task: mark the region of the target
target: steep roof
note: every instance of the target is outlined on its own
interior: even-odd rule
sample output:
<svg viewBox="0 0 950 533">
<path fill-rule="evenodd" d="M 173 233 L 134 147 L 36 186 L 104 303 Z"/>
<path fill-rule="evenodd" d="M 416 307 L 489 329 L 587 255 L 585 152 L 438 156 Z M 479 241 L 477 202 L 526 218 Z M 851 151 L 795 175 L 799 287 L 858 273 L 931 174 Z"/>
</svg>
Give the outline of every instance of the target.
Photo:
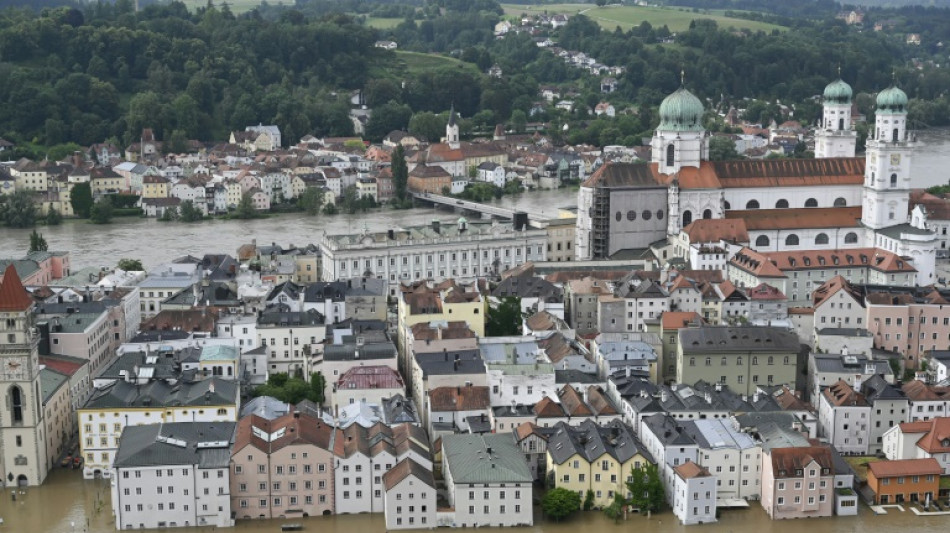
<svg viewBox="0 0 950 533">
<path fill-rule="evenodd" d="M 464 387 L 439 387 L 429 391 L 429 402 L 431 411 L 435 412 L 442 411 L 468 411 L 489 409 L 490 405 L 490 395 L 488 386 L 468 386 Z"/>
<path fill-rule="evenodd" d="M 9 264 L 5 270 L 2 282 L 0 282 L 0 311 L 25 311 L 30 308 L 32 301 L 27 291 L 23 286 L 19 276 L 13 264 Z"/>
<path fill-rule="evenodd" d="M 435 489 L 435 481 L 431 470 L 426 468 L 410 458 L 405 458 L 383 475 L 383 482 L 386 490 L 390 490 L 411 475 L 430 487 Z"/>
<path fill-rule="evenodd" d="M 833 458 L 829 447 L 821 446 L 774 448 L 770 451 L 774 479 L 787 478 L 795 478 L 804 476 L 802 472 L 813 460 L 823 469 L 827 469 L 826 475 L 834 470 Z"/>
<path fill-rule="evenodd" d="M 853 157 L 851 158 L 794 159 L 738 160 L 712 162 L 716 175 L 723 188 L 752 187 L 805 187 L 831 185 L 862 185 L 864 180 L 865 157 Z"/>
<path fill-rule="evenodd" d="M 619 187 L 642 188 L 664 188 L 665 186 L 658 182 L 650 165 L 643 163 L 633 163 L 607 162 L 591 175 L 581 186 L 586 187 L 607 187 L 614 188 Z"/>
<path fill-rule="evenodd" d="M 750 239 L 744 219 L 700 219 L 694 221 L 681 230 L 688 235 L 690 243 L 704 243 L 717 242 L 721 240 L 743 243 L 749 243 Z"/>
<path fill-rule="evenodd" d="M 443 455 L 453 480 L 457 484 L 488 483 L 532 483 L 533 479 L 523 453 L 509 433 L 503 434 L 457 435 L 447 435 L 443 437 Z"/>
<path fill-rule="evenodd" d="M 855 391 L 847 382 L 839 379 L 839 381 L 823 390 L 822 393 L 830 404 L 834 406 L 845 407 L 865 407 L 869 405 L 865 396 L 859 392 Z"/>
<path fill-rule="evenodd" d="M 683 479 L 688 479 L 700 477 L 708 477 L 711 475 L 708 469 L 699 465 L 691 461 L 689 461 L 678 466 L 674 467 L 674 472 Z"/>
<path fill-rule="evenodd" d="M 940 453 L 950 453 L 950 417 L 941 417 L 932 419 L 930 428 L 917 443 L 918 447 L 931 454 Z"/>
</svg>

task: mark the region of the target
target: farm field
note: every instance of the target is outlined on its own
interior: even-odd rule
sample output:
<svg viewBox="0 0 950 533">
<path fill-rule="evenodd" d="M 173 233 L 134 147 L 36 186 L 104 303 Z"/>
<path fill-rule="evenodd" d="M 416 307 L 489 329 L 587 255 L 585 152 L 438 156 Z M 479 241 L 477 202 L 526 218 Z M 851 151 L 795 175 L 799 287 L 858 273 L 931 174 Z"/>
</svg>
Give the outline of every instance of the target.
<svg viewBox="0 0 950 533">
<path fill-rule="evenodd" d="M 233 13 L 238 14 L 252 10 L 262 4 L 261 0 L 212 0 L 212 4 L 219 7 L 227 4 Z M 193 11 L 199 8 L 207 6 L 208 0 L 180 0 L 185 4 L 188 9 Z M 270 5 L 294 5 L 294 0 L 267 0 Z"/>
<path fill-rule="evenodd" d="M 527 5 L 502 4 L 506 15 L 516 16 L 525 13 L 544 13 L 555 14 L 562 13 L 572 15 L 582 13 L 598 23 L 606 29 L 611 30 L 618 26 L 625 30 L 632 28 L 646 21 L 655 27 L 666 25 L 671 31 L 676 32 L 687 30 L 692 20 L 701 18 L 714 20 L 722 28 L 747 29 L 751 31 L 765 31 L 770 32 L 775 29 L 782 30 L 786 28 L 778 25 L 729 17 L 725 16 L 722 11 L 714 11 L 697 13 L 683 8 L 670 8 L 635 6 L 622 6 L 616 5 L 599 8 L 591 4 L 575 4 L 566 3 L 562 4 Z"/>
</svg>

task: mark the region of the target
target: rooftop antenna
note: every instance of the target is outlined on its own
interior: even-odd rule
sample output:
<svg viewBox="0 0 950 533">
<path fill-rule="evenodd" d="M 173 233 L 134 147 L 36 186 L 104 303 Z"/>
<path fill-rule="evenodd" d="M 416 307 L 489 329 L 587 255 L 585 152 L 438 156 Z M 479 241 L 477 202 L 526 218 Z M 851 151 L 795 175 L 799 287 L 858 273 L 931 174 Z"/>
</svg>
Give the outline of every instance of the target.
<svg viewBox="0 0 950 533">
<path fill-rule="evenodd" d="M 685 69 L 681 69 L 681 86 L 685 87 Z"/>
</svg>

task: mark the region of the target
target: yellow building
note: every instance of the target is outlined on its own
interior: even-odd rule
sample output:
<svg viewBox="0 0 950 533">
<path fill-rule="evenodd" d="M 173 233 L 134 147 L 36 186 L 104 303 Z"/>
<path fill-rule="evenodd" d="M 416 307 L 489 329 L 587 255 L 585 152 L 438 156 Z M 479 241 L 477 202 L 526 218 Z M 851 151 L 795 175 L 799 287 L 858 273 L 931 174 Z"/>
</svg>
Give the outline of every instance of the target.
<svg viewBox="0 0 950 533">
<path fill-rule="evenodd" d="M 143 185 L 142 198 L 165 198 L 169 196 L 169 182 L 165 177 L 154 175 L 149 175 L 144 177 L 143 178 Z"/>
<path fill-rule="evenodd" d="M 484 321 L 488 306 L 487 300 L 483 297 L 474 284 L 468 287 L 457 284 L 454 280 L 448 280 L 434 286 L 426 281 L 417 282 L 409 286 L 403 286 L 398 302 L 398 337 L 400 354 L 405 358 L 409 357 L 405 350 L 405 342 L 410 328 L 416 324 L 437 321 L 455 322 L 465 321 L 478 337 L 484 337 L 485 328 Z"/>
<path fill-rule="evenodd" d="M 631 469 L 654 463 L 653 458 L 636 437 L 632 428 L 616 420 L 602 427 L 588 419 L 575 428 L 562 421 L 555 426 L 555 433 L 547 443 L 547 471 L 555 487 L 578 492 L 583 503 L 589 490 L 594 494 L 594 508 L 602 508 L 611 504 L 618 493 L 625 498 L 630 498 L 626 483 L 631 479 Z"/>
</svg>

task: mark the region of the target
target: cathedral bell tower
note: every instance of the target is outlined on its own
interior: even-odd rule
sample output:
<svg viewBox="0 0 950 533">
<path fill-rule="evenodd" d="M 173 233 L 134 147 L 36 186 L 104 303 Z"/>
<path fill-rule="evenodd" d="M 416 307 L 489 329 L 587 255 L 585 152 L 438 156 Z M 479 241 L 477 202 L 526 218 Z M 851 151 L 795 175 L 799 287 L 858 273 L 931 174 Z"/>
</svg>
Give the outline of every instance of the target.
<svg viewBox="0 0 950 533">
<path fill-rule="evenodd" d="M 875 126 L 866 143 L 866 165 L 863 198 L 862 223 L 868 228 L 875 230 L 907 222 L 909 195 L 911 186 L 910 179 L 911 156 L 915 142 L 909 136 L 907 130 L 907 95 L 894 85 L 878 93 L 876 104 L 876 115 Z"/>
<path fill-rule="evenodd" d="M 840 78 L 826 86 L 823 95 L 823 115 L 818 129 L 815 136 L 815 158 L 850 157 L 855 157 L 856 142 L 857 136 L 851 125 L 852 88 Z"/>
<path fill-rule="evenodd" d="M 659 108 L 660 121 L 652 140 L 652 162 L 657 164 L 659 173 L 668 175 L 674 174 L 684 167 L 699 167 L 701 161 L 708 158 L 708 143 L 702 123 L 704 108 L 700 100 L 682 85 L 679 89 L 664 99 Z"/>
</svg>

